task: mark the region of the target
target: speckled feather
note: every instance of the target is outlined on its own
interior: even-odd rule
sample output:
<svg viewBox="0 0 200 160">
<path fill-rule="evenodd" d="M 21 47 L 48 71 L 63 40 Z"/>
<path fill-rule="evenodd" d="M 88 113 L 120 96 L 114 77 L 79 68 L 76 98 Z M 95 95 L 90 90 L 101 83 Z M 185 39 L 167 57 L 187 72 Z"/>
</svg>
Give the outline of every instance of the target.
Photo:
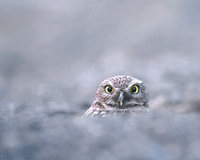
<svg viewBox="0 0 200 160">
<path fill-rule="evenodd" d="M 147 94 L 146 89 L 143 84 L 143 82 L 135 78 L 128 76 L 116 76 L 107 79 L 102 82 L 97 89 L 96 98 L 89 109 L 85 112 L 83 116 L 89 116 L 93 117 L 96 116 L 100 116 L 104 117 L 110 115 L 123 115 L 128 113 L 129 114 L 134 112 L 134 113 L 142 111 L 148 111 L 149 106 L 148 103 L 148 98 Z M 120 92 L 123 91 L 126 99 L 127 100 L 127 104 L 123 107 L 119 107 L 118 102 L 116 102 L 119 96 L 119 92 Z M 129 92 L 129 86 L 136 84 L 140 85 L 140 93 L 137 95 L 131 95 Z M 105 86 L 107 85 L 111 85 L 116 91 L 116 93 L 110 94 L 106 94 L 105 91 Z M 130 102 L 131 105 L 129 105 Z"/>
</svg>

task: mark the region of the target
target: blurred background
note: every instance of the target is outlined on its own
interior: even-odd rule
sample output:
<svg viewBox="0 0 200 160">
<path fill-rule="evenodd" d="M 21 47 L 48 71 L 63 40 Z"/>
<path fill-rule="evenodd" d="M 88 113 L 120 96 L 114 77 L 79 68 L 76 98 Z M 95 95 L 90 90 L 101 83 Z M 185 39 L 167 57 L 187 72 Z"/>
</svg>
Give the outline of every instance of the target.
<svg viewBox="0 0 200 160">
<path fill-rule="evenodd" d="M 199 133 L 200 91 L 200 66 L 199 62 L 200 56 L 200 17 L 200 1 L 196 0 L 138 0 L 128 1 L 112 0 L 108 1 L 104 0 L 99 1 L 95 0 L 62 0 L 58 1 L 48 0 L 23 0 L 19 1 L 5 0 L 0 0 L 0 160 L 13 159 L 62 159 L 81 159 L 125 159 L 160 159 L 164 157 L 168 159 L 200 159 L 199 147 L 200 149 Z M 142 121 L 139 117 L 111 120 L 101 120 L 96 122 L 78 119 L 95 99 L 95 94 L 98 84 L 104 79 L 116 75 L 129 75 L 143 80 L 149 92 L 152 115 L 142 115 Z M 108 141 L 113 139 L 117 141 L 128 132 L 135 134 L 125 138 L 115 147 L 115 143 Z M 122 154 L 117 151 L 127 148 L 126 152 Z M 148 123 L 153 120 L 157 121 L 153 126 Z M 175 142 L 165 146 L 169 139 Z M 105 143 L 100 140 L 99 135 L 104 137 Z M 172 135 L 167 134 L 166 130 L 172 130 Z M 135 145 L 135 152 L 129 149 Z M 134 136 L 139 137 L 135 143 Z M 169 118 L 173 126 L 168 124 Z M 158 137 L 158 133 L 166 138 Z M 85 148 L 79 147 L 85 143 Z M 91 151 L 90 146 L 96 146 Z M 142 126 L 149 126 L 149 128 L 141 127 L 140 122 Z M 119 128 L 123 132 L 116 132 Z M 191 129 L 196 131 L 191 134 Z M 173 130 L 177 127 L 179 131 Z M 147 153 L 145 158 L 143 152 Z"/>
</svg>

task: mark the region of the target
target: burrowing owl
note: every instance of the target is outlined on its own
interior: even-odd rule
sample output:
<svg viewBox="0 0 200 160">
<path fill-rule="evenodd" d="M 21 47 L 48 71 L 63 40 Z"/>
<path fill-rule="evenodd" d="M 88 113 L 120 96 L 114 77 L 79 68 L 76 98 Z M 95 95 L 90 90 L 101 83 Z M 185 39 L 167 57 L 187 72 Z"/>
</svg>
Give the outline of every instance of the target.
<svg viewBox="0 0 200 160">
<path fill-rule="evenodd" d="M 149 107 L 148 102 L 148 98 L 145 86 L 144 87 L 143 82 L 135 78 L 128 76 L 117 76 L 106 79 L 99 86 L 96 93 L 96 98 L 90 108 L 85 112 L 83 116 L 93 116 L 98 115 L 96 116 L 102 115 L 100 116 L 112 115 L 128 113 L 139 111 L 144 111 L 148 110 Z"/>
</svg>

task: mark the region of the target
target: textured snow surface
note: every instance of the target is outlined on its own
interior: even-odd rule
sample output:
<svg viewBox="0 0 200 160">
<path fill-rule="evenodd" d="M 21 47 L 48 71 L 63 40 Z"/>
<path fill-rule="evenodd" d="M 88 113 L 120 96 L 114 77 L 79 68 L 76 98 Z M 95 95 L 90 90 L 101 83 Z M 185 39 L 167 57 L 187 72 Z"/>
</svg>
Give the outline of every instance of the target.
<svg viewBox="0 0 200 160">
<path fill-rule="evenodd" d="M 200 159 L 200 154 L 199 150 L 200 146 L 200 117 L 196 115 L 188 115 L 169 113 L 166 110 L 161 112 L 154 112 L 137 114 L 127 117 L 114 117 L 95 119 L 80 118 L 79 116 L 71 116 L 64 114 L 60 114 L 48 116 L 37 116 L 31 119 L 13 119 L 8 121 L 7 119 L 1 119 L 0 124 L 1 133 L 0 134 L 0 159 L 4 160 L 9 159 L 23 160 L 30 159 L 38 160 L 41 159 L 46 160 L 63 159 L 68 159 L 72 160 L 77 159 L 89 160 L 96 159 L 122 160 L 143 159 L 161 159 L 165 160 L 174 159 Z"/>
</svg>

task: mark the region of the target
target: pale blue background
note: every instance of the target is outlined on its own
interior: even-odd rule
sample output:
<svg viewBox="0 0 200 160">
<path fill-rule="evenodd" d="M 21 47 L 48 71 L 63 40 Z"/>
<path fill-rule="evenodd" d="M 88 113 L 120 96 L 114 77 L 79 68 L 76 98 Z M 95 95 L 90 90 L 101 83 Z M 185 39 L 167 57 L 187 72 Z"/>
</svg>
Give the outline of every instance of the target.
<svg viewBox="0 0 200 160">
<path fill-rule="evenodd" d="M 100 159 L 130 159 L 137 158 L 136 154 L 144 156 L 143 152 L 148 152 L 146 157 L 155 157 L 151 159 L 163 159 L 162 153 L 178 159 L 200 159 L 199 149 L 200 145 L 198 132 L 199 126 L 193 114 L 200 112 L 200 66 L 199 62 L 200 56 L 200 1 L 196 0 L 107 0 L 62 0 L 58 1 L 52 0 L 22 0 L 18 1 L 6 0 L 0 0 L 0 120 L 0 139 L 6 139 L 0 142 L 0 160 L 11 159 L 27 159 L 26 154 L 30 155 L 29 159 L 38 159 L 46 157 L 50 160 L 59 155 L 61 160 L 66 158 L 65 154 L 70 153 L 67 159 L 73 159 L 77 152 L 79 156 L 84 153 L 83 159 L 94 159 L 95 154 Z M 122 139 L 126 134 L 131 135 L 117 145 L 110 142 L 98 146 L 100 139 L 94 135 L 100 132 L 103 137 L 109 135 L 104 122 L 99 123 L 99 128 L 91 122 L 84 122 L 80 125 L 81 120 L 77 119 L 93 101 L 98 84 L 105 78 L 120 74 L 127 74 L 143 80 L 147 87 L 151 99 L 150 104 L 153 111 L 153 115 L 145 117 L 151 123 L 153 116 L 157 117 L 156 122 L 161 120 L 161 124 L 155 123 L 155 127 L 136 118 L 122 120 L 122 124 L 118 122 L 106 122 L 107 126 L 116 127 L 110 138 Z M 93 151 L 85 144 L 85 150 L 80 149 L 81 142 L 75 135 L 77 130 L 85 143 L 96 146 Z M 133 124 L 141 122 L 144 126 L 150 126 L 150 129 L 144 127 L 140 130 Z M 151 137 L 153 127 L 158 128 L 156 134 Z M 161 108 L 167 109 L 161 117 L 159 112 Z M 133 133 L 139 135 L 139 140 L 134 141 Z M 175 125 L 171 127 L 168 122 L 169 118 Z M 186 121 L 179 113 L 186 113 Z M 126 122 L 126 126 L 133 126 L 125 130 L 123 122 Z M 121 155 L 120 151 L 124 149 L 128 152 Z M 191 127 L 184 128 L 187 121 Z M 73 144 L 78 146 L 76 152 L 73 148 Z M 195 130 L 194 134 L 190 135 L 191 128 Z M 167 133 L 172 128 L 172 137 Z M 36 127 L 36 131 L 32 131 L 29 127 Z M 134 143 L 135 152 L 131 149 Z M 49 134 L 54 135 L 48 140 Z M 174 143 L 166 144 L 169 140 Z M 182 132 L 189 133 L 182 136 Z M 48 157 L 49 152 L 54 155 Z M 57 147 L 65 149 L 56 150 Z M 157 136 L 161 131 L 161 137 Z M 177 135 L 180 139 L 174 142 L 177 138 Z M 112 148 L 116 145 L 120 148 Z M 89 132 L 93 135 L 88 137 Z M 159 125 L 165 127 L 160 129 Z M 142 150 L 147 146 L 147 150 Z M 177 128 L 177 132 L 173 128 Z"/>
</svg>

